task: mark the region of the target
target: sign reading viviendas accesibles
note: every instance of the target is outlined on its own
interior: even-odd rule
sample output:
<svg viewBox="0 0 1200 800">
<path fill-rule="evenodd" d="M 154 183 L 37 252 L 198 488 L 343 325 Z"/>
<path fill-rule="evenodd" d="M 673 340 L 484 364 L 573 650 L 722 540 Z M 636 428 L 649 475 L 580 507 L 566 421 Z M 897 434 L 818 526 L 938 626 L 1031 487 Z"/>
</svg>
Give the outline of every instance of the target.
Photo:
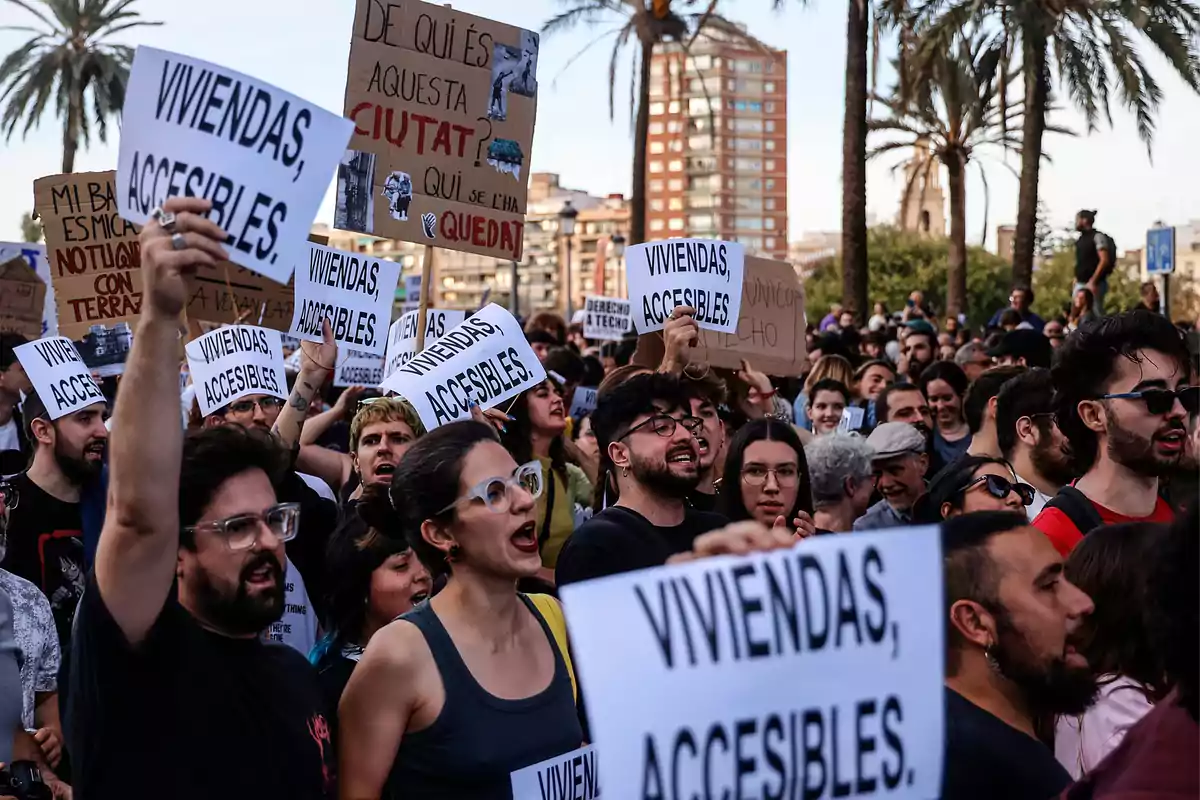
<svg viewBox="0 0 1200 800">
<path fill-rule="evenodd" d="M 744 268 L 744 249 L 741 244 L 714 240 L 688 239 L 671 239 L 630 246 L 626 252 L 626 274 L 633 322 L 639 334 L 661 330 L 675 306 L 689 306 L 696 310 L 694 318 L 701 328 L 731 333 L 736 331 L 741 303 Z"/>
<path fill-rule="evenodd" d="M 205 416 L 246 395 L 263 394 L 286 399 L 287 389 L 280 331 L 246 325 L 224 326 L 186 343 L 185 352 L 201 413 Z"/>
<path fill-rule="evenodd" d="M 106 403 L 106 398 L 94 380 L 71 340 L 59 336 L 35 340 L 15 348 L 14 353 L 45 406 L 50 418 L 54 420 L 97 403 Z"/>
<path fill-rule="evenodd" d="M 397 262 L 375 258 L 359 253 L 348 253 L 310 242 L 307 261 L 298 266 L 294 277 L 296 302 L 289 332 L 301 339 L 323 342 L 322 320 L 329 319 L 335 341 L 345 347 L 380 356 L 385 352 L 387 331 L 400 268 Z"/>
<path fill-rule="evenodd" d="M 941 787 L 944 727 L 944 665 L 941 549 L 936 526 L 811 539 L 790 549 L 739 557 L 717 557 L 573 584 L 560 589 L 579 672 L 586 677 L 591 734 L 605 756 L 599 763 L 605 796 L 689 800 L 694 797 L 937 797 Z"/>
<path fill-rule="evenodd" d="M 218 65 L 141 45 L 137 50 L 126 93 L 118 165 L 119 214 L 134 223 L 145 224 L 154 208 L 175 196 L 199 196 L 213 201 L 208 217 L 227 232 L 226 244 L 231 260 L 284 284 L 305 251 L 309 230 L 353 126 L 349 121 L 272 85 Z"/>
<path fill-rule="evenodd" d="M 335 227 L 512 260 L 521 258 L 529 165 L 536 107 L 539 39 L 536 33 L 441 6 L 412 0 L 357 0 L 343 113 L 354 123 L 354 136 L 338 170 Z"/>
</svg>

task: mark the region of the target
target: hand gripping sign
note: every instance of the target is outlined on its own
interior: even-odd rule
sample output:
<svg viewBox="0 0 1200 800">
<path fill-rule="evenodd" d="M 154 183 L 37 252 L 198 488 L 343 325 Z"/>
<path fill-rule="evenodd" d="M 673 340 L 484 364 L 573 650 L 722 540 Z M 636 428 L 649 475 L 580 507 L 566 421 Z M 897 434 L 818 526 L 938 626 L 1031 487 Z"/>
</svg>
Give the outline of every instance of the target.
<svg viewBox="0 0 1200 800">
<path fill-rule="evenodd" d="M 382 388 L 400 394 L 411 402 L 428 430 L 469 416 L 472 403 L 477 403 L 484 409 L 492 407 L 543 381 L 547 375 L 527 341 L 521 328 L 509 312 L 496 304 L 489 304 L 407 361 L 384 380 Z"/>
<path fill-rule="evenodd" d="M 71 340 L 65 337 L 57 336 L 33 341 L 15 348 L 14 353 L 46 408 L 52 421 L 96 403 L 105 403 L 106 399 Z"/>
<path fill-rule="evenodd" d="M 694 797 L 935 798 L 940 792 L 944 736 L 942 566 L 938 528 L 921 527 L 806 540 L 789 549 L 738 557 L 716 557 L 573 584 L 561 589 L 575 663 L 586 680 L 591 734 L 605 755 L 599 766 L 605 796 L 689 800 Z"/>
<path fill-rule="evenodd" d="M 744 268 L 744 249 L 741 244 L 714 240 L 688 239 L 671 239 L 630 246 L 626 252 L 626 272 L 633 323 L 640 334 L 661 330 L 675 307 L 689 306 L 695 309 L 695 319 L 699 327 L 729 333 L 737 331 L 741 303 Z"/>
<path fill-rule="evenodd" d="M 185 351 L 201 413 L 206 416 L 240 398 L 252 394 L 265 394 L 286 400 L 287 389 L 280 331 L 253 326 L 238 325 L 219 328 L 186 344 Z"/>
</svg>

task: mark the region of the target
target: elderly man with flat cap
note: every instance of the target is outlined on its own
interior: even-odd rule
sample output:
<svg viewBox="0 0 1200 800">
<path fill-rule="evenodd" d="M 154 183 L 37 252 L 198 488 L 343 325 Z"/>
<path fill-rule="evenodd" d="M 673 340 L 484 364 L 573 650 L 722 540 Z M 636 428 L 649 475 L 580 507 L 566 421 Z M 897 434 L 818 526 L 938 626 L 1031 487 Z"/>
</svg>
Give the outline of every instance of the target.
<svg viewBox="0 0 1200 800">
<path fill-rule="evenodd" d="M 883 497 L 852 525 L 855 531 L 873 530 L 912 524 L 912 506 L 925 489 L 924 475 L 928 467 L 925 436 L 911 424 L 900 422 L 886 422 L 876 427 L 866 441 L 873 450 L 872 467 L 876 489 Z"/>
</svg>

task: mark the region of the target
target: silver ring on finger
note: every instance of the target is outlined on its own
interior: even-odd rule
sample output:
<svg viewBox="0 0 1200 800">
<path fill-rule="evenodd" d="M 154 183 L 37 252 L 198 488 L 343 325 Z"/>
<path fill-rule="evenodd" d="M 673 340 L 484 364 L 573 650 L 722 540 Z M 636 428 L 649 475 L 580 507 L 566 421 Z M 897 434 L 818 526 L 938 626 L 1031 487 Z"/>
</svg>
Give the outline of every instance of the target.
<svg viewBox="0 0 1200 800">
<path fill-rule="evenodd" d="M 174 233 L 171 237 L 171 245 L 174 250 L 179 251 L 186 249 L 188 245 L 184 236 L 182 233 Z"/>
<path fill-rule="evenodd" d="M 160 205 L 151 212 L 152 219 L 153 217 L 163 229 L 173 233 L 176 222 L 176 215 L 172 212 L 164 211 Z"/>
</svg>

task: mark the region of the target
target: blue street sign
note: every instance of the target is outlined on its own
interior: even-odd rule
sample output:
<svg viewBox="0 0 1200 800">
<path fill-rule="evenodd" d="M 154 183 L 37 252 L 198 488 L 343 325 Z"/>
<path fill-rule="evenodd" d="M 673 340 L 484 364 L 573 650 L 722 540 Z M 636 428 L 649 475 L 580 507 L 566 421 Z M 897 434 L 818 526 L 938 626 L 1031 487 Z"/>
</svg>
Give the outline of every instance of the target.
<svg viewBox="0 0 1200 800">
<path fill-rule="evenodd" d="M 1149 229 L 1147 233 L 1147 273 L 1151 275 L 1165 275 L 1173 273 L 1175 264 L 1175 230 L 1171 227 Z"/>
</svg>

